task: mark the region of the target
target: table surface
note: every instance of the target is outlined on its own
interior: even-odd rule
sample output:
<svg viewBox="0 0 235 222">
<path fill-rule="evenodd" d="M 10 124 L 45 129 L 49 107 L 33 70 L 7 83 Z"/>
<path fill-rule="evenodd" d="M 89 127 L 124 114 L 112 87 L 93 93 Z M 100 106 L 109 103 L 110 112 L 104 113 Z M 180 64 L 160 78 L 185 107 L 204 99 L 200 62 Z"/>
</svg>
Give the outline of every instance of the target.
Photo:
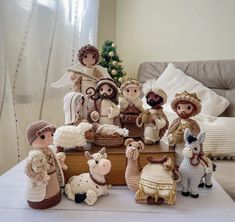
<svg viewBox="0 0 235 222">
<path fill-rule="evenodd" d="M 46 210 L 35 210 L 28 207 L 25 197 L 25 191 L 27 182 L 27 178 L 24 174 L 24 169 L 25 161 L 23 161 L 11 169 L 0 177 L 0 221 L 3 222 L 14 221 L 21 222 L 32 222 L 37 221 L 44 222 L 48 221 L 52 222 L 79 221 L 107 221 L 112 222 L 117 221 L 121 222 L 130 221 L 148 221 L 146 220 L 162 221 L 160 220 L 177 222 L 188 221 L 186 222 L 203 221 L 222 221 L 227 222 L 235 220 L 235 204 L 232 200 L 215 180 L 213 180 L 213 189 L 208 189 L 204 188 L 200 190 L 200 196 L 197 200 L 190 197 L 183 197 L 178 191 L 176 205 L 161 205 L 163 206 L 138 204 L 134 200 L 134 193 L 128 190 L 126 186 L 112 187 L 112 188 L 108 196 L 100 197 L 94 206 L 88 206 L 85 204 L 76 204 L 65 197 L 62 200 L 57 206 Z"/>
</svg>

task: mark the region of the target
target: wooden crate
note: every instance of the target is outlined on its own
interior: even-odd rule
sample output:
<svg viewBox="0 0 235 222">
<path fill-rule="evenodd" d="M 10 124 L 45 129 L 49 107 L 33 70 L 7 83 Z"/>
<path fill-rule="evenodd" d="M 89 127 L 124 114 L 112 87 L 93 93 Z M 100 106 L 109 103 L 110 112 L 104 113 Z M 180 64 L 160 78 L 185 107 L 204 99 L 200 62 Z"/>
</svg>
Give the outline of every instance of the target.
<svg viewBox="0 0 235 222">
<path fill-rule="evenodd" d="M 125 185 L 125 175 L 126 163 L 125 150 L 125 146 L 115 148 L 107 148 L 106 150 L 108 155 L 108 159 L 112 162 L 112 167 L 111 172 L 107 176 L 108 182 L 114 185 Z M 88 172 L 88 168 L 87 161 L 83 151 L 68 150 L 70 151 L 66 151 L 66 164 L 68 165 L 68 169 L 65 173 L 65 181 L 67 182 L 70 177 L 82 173 Z M 140 163 L 142 167 L 148 162 L 146 158 L 150 156 L 158 158 L 166 155 L 172 158 L 174 162 L 174 151 L 168 148 L 168 146 L 163 143 L 160 143 L 156 145 L 145 145 L 145 149 L 141 152 L 140 157 Z M 94 153 L 100 150 L 101 147 L 92 147 L 90 153 Z"/>
</svg>

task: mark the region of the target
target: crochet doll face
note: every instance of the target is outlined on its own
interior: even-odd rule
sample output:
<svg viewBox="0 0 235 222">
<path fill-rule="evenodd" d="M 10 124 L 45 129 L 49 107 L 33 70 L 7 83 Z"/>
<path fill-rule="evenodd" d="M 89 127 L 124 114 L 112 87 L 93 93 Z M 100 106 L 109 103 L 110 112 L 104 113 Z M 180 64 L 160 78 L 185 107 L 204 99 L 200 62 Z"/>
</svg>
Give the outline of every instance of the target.
<svg viewBox="0 0 235 222">
<path fill-rule="evenodd" d="M 85 66 L 90 67 L 96 64 L 96 56 L 92 53 L 87 53 L 89 54 L 85 54 L 82 61 Z"/>
<path fill-rule="evenodd" d="M 183 119 L 187 119 L 192 116 L 195 111 L 196 108 L 195 107 L 192 103 L 188 102 L 182 102 L 184 101 L 177 103 L 176 106 L 176 112 L 179 117 Z"/>
<path fill-rule="evenodd" d="M 48 131 L 46 132 L 45 132 L 41 134 L 33 141 L 32 146 L 34 148 L 41 149 L 43 148 L 47 148 L 48 146 L 53 144 L 53 133 L 54 132 Z"/>
<path fill-rule="evenodd" d="M 103 84 L 100 88 L 99 90 L 99 94 L 101 98 L 106 99 L 112 98 L 113 92 L 113 88 L 107 84 Z"/>
<path fill-rule="evenodd" d="M 124 98 L 125 98 L 130 101 L 134 101 L 135 100 L 139 97 L 141 92 L 140 87 L 134 84 L 130 85 L 129 85 L 125 88 L 124 88 L 122 93 L 123 93 Z"/>
<path fill-rule="evenodd" d="M 153 92 L 151 92 L 147 94 L 146 99 L 147 104 L 151 106 L 152 107 L 158 108 L 159 107 L 163 104 L 163 98 L 157 94 Z"/>
</svg>

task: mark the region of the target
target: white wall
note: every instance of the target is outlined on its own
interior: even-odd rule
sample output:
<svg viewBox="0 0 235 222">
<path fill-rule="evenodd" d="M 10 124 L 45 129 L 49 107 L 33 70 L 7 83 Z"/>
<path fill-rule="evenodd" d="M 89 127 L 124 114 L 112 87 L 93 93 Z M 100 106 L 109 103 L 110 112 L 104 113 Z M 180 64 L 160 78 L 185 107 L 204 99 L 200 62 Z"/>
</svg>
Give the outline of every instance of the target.
<svg viewBox="0 0 235 222">
<path fill-rule="evenodd" d="M 235 58 L 235 0 L 117 0 L 116 23 L 116 40 L 120 56 L 124 59 L 125 70 L 134 76 L 137 74 L 139 63 L 146 61 L 173 61 L 215 59 L 224 59 Z"/>
</svg>

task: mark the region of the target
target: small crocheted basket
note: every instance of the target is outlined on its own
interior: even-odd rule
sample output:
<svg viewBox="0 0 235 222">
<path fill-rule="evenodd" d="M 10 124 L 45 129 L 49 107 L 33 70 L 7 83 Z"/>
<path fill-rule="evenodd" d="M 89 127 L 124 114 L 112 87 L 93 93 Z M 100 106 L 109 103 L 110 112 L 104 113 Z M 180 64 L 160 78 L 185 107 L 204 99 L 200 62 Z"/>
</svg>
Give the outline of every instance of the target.
<svg viewBox="0 0 235 222">
<path fill-rule="evenodd" d="M 93 143 L 98 146 L 107 147 L 118 147 L 123 145 L 124 143 L 124 137 L 119 135 L 109 136 L 105 136 L 107 137 L 102 136 L 99 134 L 95 134 L 94 138 L 94 142 Z"/>
</svg>

